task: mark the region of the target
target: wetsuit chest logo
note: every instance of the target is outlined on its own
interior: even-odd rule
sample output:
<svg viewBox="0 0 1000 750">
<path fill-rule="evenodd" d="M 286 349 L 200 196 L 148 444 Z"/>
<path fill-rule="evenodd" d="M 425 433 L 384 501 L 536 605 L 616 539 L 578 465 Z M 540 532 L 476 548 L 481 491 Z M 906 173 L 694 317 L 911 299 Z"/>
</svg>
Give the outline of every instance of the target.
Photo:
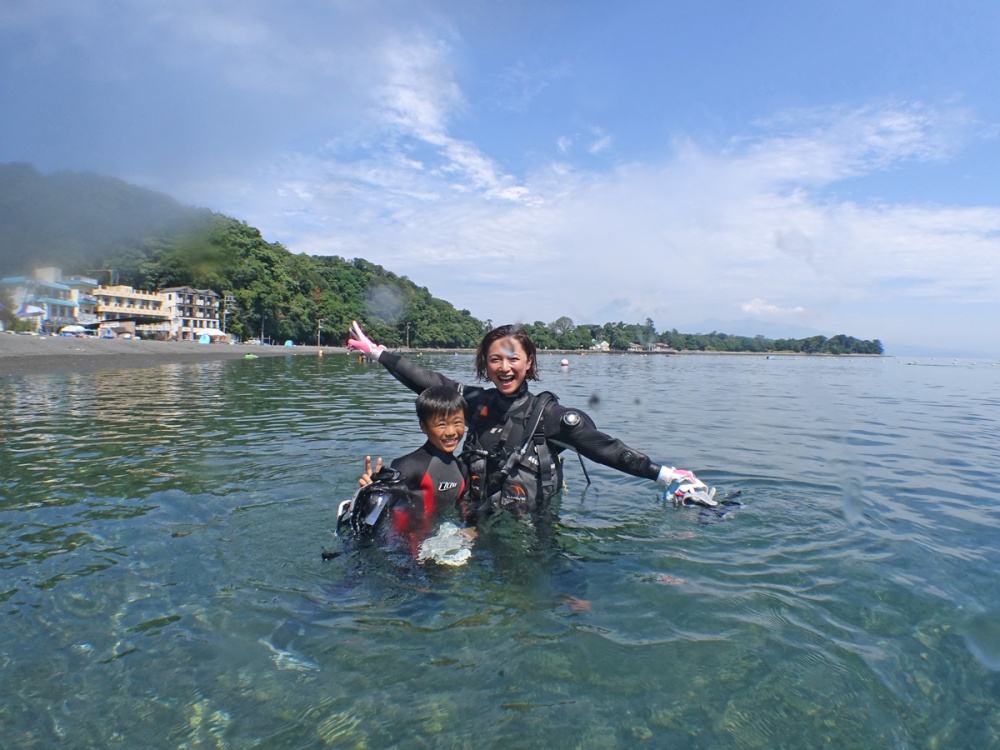
<svg viewBox="0 0 1000 750">
<path fill-rule="evenodd" d="M 444 481 L 440 482 L 437 488 L 437 491 L 442 492 L 457 488 L 459 483 L 455 482 L 450 482 Z"/>
</svg>

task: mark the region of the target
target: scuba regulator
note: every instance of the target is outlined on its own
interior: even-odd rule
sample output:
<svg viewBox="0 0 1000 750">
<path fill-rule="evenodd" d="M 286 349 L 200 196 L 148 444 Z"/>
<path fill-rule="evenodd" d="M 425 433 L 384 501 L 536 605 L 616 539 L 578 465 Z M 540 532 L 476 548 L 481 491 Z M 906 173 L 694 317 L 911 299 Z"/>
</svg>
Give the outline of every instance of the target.
<svg viewBox="0 0 1000 750">
<path fill-rule="evenodd" d="M 407 499 L 408 493 L 399 471 L 388 467 L 383 467 L 372 478 L 372 483 L 360 488 L 352 498 L 341 503 L 338 508 L 336 529 L 339 534 L 343 525 L 349 526 L 352 534 L 357 537 L 366 537 L 373 534 L 379 521 L 388 509 L 398 501 Z"/>
</svg>

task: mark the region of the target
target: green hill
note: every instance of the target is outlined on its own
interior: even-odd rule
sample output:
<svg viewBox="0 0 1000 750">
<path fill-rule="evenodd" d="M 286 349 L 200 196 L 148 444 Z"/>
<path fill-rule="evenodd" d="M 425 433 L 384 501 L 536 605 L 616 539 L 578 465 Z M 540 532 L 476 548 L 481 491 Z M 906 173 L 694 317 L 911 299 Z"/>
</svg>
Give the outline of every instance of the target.
<svg viewBox="0 0 1000 750">
<path fill-rule="evenodd" d="M 15 163 L 0 165 L 0 276 L 30 273 L 33 268 L 42 265 L 53 265 L 85 270 L 92 268 L 111 250 L 132 247 L 142 240 L 157 237 L 169 237 L 203 220 L 210 212 L 183 206 L 167 195 L 131 185 L 121 180 L 88 173 L 58 172 L 45 177 L 31 165 Z"/>
<path fill-rule="evenodd" d="M 205 210 L 182 206 L 171 197 L 111 178 L 85 173 L 58 172 L 45 177 L 29 164 L 0 164 L 0 276 L 30 274 L 37 266 L 56 265 L 66 274 L 90 274 L 106 284 L 112 275 L 94 273 L 94 269 L 114 269 L 117 282 L 147 290 L 186 285 L 232 295 L 227 316 L 227 330 L 244 338 L 263 335 L 273 340 L 315 344 L 320 320 L 325 344 L 344 343 L 352 319 L 364 320 L 370 335 L 389 346 L 442 347 L 474 347 L 482 335 L 483 323 L 407 280 L 363 259 L 296 255 L 277 243 L 267 243 L 258 230 L 241 221 Z"/>
</svg>

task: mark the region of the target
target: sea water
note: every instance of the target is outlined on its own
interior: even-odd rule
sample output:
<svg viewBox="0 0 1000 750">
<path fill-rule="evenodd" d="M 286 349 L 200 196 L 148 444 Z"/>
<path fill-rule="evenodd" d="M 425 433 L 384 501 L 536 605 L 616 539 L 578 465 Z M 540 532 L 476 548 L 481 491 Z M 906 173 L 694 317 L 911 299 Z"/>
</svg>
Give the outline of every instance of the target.
<svg viewBox="0 0 1000 750">
<path fill-rule="evenodd" d="M 587 462 L 589 485 L 574 453 L 565 453 L 566 483 L 555 524 L 535 527 L 503 517 L 481 530 L 468 563 L 459 567 L 420 565 L 334 536 L 335 508 L 353 492 L 366 454 L 390 459 L 421 444 L 410 394 L 381 368 L 341 356 L 293 357 L 0 378 L 0 747 L 299 748 L 611 748 L 1000 747 L 1000 504 L 1000 367 L 996 362 L 878 358 L 589 355 L 540 359 L 543 388 L 589 413 L 601 428 L 659 461 L 689 469 L 744 504 L 724 518 L 665 502 L 653 484 Z M 422 364 L 469 381 L 471 357 L 427 355 Z"/>
</svg>

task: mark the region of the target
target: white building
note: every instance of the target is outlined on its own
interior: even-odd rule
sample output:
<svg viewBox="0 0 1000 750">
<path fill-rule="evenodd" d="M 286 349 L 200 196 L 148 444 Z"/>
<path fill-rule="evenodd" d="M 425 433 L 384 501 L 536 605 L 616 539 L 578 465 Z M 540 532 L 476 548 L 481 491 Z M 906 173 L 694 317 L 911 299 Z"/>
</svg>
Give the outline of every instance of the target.
<svg viewBox="0 0 1000 750">
<path fill-rule="evenodd" d="M 211 290 L 201 290 L 185 286 L 161 289 L 166 300 L 165 304 L 171 315 L 171 337 L 183 340 L 197 340 L 204 335 L 214 339 L 224 336 L 219 327 L 219 295 Z"/>
<path fill-rule="evenodd" d="M 200 290 L 185 286 L 168 288 L 157 292 L 140 291 L 125 285 L 101 286 L 95 279 L 79 276 L 64 278 L 59 268 L 40 268 L 30 277 L 11 277 L 0 279 L 0 288 L 6 301 L 21 320 L 30 322 L 39 333 L 56 333 L 66 325 L 80 325 L 108 329 L 116 333 L 135 333 L 147 338 L 197 340 L 204 336 L 214 339 L 225 336 L 219 328 L 220 295 L 211 290 Z"/>
<path fill-rule="evenodd" d="M 0 280 L 3 295 L 12 306 L 14 314 L 23 321 L 30 321 L 37 332 L 44 333 L 55 333 L 64 326 L 80 324 L 85 325 L 96 321 L 96 301 L 92 294 L 93 289 L 97 287 L 97 280 L 78 276 L 63 279 L 61 269 L 54 267 L 37 268 L 33 276 L 6 277 Z"/>
<path fill-rule="evenodd" d="M 166 308 L 164 295 L 158 293 L 141 291 L 125 285 L 98 286 L 94 293 L 96 300 L 96 316 L 101 329 L 109 329 L 117 333 L 128 332 L 138 332 L 148 337 L 156 337 L 157 333 L 169 331 L 170 313 Z"/>
</svg>

